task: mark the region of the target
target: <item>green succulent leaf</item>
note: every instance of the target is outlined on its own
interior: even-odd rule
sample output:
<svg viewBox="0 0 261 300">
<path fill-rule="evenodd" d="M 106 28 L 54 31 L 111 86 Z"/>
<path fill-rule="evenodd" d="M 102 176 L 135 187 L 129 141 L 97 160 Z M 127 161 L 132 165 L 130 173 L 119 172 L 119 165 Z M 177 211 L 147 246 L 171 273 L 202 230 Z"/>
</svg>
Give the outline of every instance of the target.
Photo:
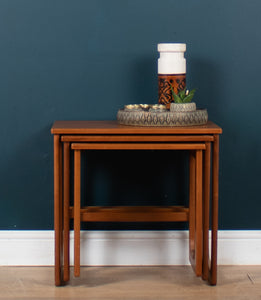
<svg viewBox="0 0 261 300">
<path fill-rule="evenodd" d="M 171 84 L 170 85 L 171 89 L 175 104 L 176 103 L 183 103 L 182 99 L 175 93 Z"/>
<path fill-rule="evenodd" d="M 196 89 L 194 89 L 189 92 L 189 93 L 183 100 L 184 103 L 187 103 L 192 101 L 192 97 L 193 98 L 196 91 Z"/>
<path fill-rule="evenodd" d="M 178 95 L 181 99 L 182 100 L 186 97 L 186 93 L 185 95 L 186 91 L 186 86 L 183 90 L 179 91 Z"/>
</svg>

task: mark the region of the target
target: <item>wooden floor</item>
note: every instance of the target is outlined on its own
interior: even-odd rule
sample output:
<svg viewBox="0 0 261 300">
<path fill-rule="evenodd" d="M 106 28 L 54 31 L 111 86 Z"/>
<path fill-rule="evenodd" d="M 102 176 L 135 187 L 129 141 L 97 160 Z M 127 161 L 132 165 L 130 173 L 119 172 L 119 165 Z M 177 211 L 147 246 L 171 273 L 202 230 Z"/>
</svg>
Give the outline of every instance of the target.
<svg viewBox="0 0 261 300">
<path fill-rule="evenodd" d="M 191 268 L 187 266 L 174 266 L 172 267 L 89 267 L 81 268 L 81 277 L 76 279 L 72 279 L 69 285 L 62 287 L 55 287 L 53 283 L 54 267 L 0 267 L 0 299 L 88 299 L 125 300 L 129 299 L 134 300 L 144 300 L 148 299 L 152 300 L 177 299 L 201 299 L 199 300 L 212 299 L 217 300 L 236 299 L 261 300 L 261 266 L 220 266 L 218 274 L 218 285 L 214 287 L 209 286 L 199 278 L 196 278 Z"/>
</svg>

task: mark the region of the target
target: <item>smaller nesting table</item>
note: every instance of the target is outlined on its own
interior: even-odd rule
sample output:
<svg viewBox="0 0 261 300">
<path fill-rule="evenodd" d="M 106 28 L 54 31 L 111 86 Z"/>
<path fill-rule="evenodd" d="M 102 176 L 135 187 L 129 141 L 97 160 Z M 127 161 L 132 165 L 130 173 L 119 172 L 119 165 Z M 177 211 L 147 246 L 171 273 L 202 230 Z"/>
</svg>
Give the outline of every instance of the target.
<svg viewBox="0 0 261 300">
<path fill-rule="evenodd" d="M 69 266 L 69 235 L 70 229 L 69 222 L 72 218 L 74 222 L 74 276 L 80 276 L 80 222 L 188 222 L 189 226 L 189 258 L 196 275 L 207 281 L 212 285 L 216 285 L 217 275 L 217 240 L 218 218 L 218 180 L 219 158 L 219 136 L 222 132 L 221 128 L 210 121 L 205 125 L 185 127 L 141 127 L 120 125 L 115 121 L 56 121 L 53 125 L 51 131 L 54 136 L 54 213 L 55 241 L 55 285 L 59 286 L 68 281 L 70 277 Z M 189 207 L 179 206 L 164 207 L 160 206 L 100 207 L 81 207 L 81 152 L 89 150 L 178 150 L 189 151 Z M 74 171 L 74 204 L 70 207 L 70 176 Z M 211 255 L 209 255 L 209 217 L 211 213 Z M 74 159 L 73 168 L 71 168 L 70 151 L 74 152 Z M 212 195 L 210 204 L 210 191 L 212 185 Z"/>
</svg>

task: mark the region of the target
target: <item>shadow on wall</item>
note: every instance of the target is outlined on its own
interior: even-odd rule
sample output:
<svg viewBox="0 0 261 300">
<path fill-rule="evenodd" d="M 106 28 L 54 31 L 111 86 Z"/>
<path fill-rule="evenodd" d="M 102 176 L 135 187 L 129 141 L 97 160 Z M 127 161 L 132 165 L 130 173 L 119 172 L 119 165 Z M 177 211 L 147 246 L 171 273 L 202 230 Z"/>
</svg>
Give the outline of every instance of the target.
<svg viewBox="0 0 261 300">
<path fill-rule="evenodd" d="M 24 139 L 22 143 L 16 145 L 9 153 L 7 160 L 3 163 L 0 171 L 1 189 L 1 196 L 2 208 L 0 212 L 0 226 L 2 230 L 17 229 L 53 229 L 53 166 L 52 168 L 53 160 L 52 137 L 50 134 L 50 127 L 46 126 L 37 132 L 33 134 L 30 138 Z"/>
</svg>

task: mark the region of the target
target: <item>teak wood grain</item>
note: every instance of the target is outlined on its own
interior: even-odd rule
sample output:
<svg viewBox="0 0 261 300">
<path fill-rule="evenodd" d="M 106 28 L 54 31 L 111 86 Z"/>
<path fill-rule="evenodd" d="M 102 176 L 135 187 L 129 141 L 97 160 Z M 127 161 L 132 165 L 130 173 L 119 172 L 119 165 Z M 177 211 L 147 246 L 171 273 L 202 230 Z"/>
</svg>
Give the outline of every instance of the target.
<svg viewBox="0 0 261 300">
<path fill-rule="evenodd" d="M 193 142 L 210 141 L 214 140 L 213 136 L 209 135 L 148 135 L 92 135 L 64 135 L 60 137 L 62 142 Z"/>
<path fill-rule="evenodd" d="M 79 150 L 74 151 L 74 209 L 74 261 L 74 273 L 75 277 L 79 277 L 80 275 L 80 222 L 81 222 L 79 213 L 81 205 L 81 170 L 81 154 Z"/>
<path fill-rule="evenodd" d="M 171 207 L 149 206 L 130 206 L 118 207 L 120 206 L 112 207 L 101 207 L 95 206 L 91 207 L 81 208 L 80 213 L 81 217 L 81 221 L 96 222 L 184 222 L 189 220 L 189 209 L 184 207 L 176 207 L 178 206 Z M 70 206 L 70 217 L 73 218 L 74 214 L 74 208 Z"/>
<path fill-rule="evenodd" d="M 80 194 L 80 164 L 76 163 L 80 158 L 80 151 L 93 149 L 98 150 L 124 149 L 129 150 L 145 150 L 149 149 L 158 150 L 190 150 L 194 152 L 196 157 L 195 164 L 195 209 L 191 211 L 191 215 L 195 221 L 194 232 L 195 230 L 195 247 L 190 253 L 190 258 L 192 266 L 197 276 L 202 276 L 202 152 L 205 148 L 205 143 L 149 143 L 72 143 L 70 148 L 74 151 L 75 159 L 75 171 L 74 175 L 75 181 L 75 190 L 74 209 L 74 224 L 78 224 L 74 227 L 75 236 L 78 238 L 75 238 L 75 276 L 80 276 L 80 267 L 79 263 L 80 259 L 79 246 L 80 229 L 79 224 L 80 220 L 85 221 L 102 221 L 131 222 L 135 221 L 146 222 L 157 220 L 162 222 L 167 221 L 173 222 L 190 221 L 187 214 L 168 211 L 161 212 L 159 207 L 158 212 L 154 209 L 148 209 L 144 215 L 144 208 L 139 211 L 129 208 L 124 210 L 119 208 L 112 210 L 107 210 L 85 211 L 81 219 Z"/>
<path fill-rule="evenodd" d="M 217 241 L 218 219 L 218 188 L 219 154 L 219 135 L 223 132 L 219 126 L 209 121 L 206 125 L 200 126 L 178 127 L 141 127 L 118 125 L 116 121 L 56 121 L 51 130 L 54 135 L 54 216 L 55 238 L 55 285 L 59 286 L 70 279 L 69 260 L 70 255 L 69 251 L 70 245 L 69 233 L 70 227 L 70 219 L 73 219 L 75 236 L 74 247 L 74 273 L 76 277 L 80 275 L 80 230 L 81 222 L 189 222 L 189 257 L 193 268 L 197 276 L 202 276 L 203 280 L 208 280 L 211 285 L 215 285 L 217 280 Z M 189 187 L 189 207 L 155 207 L 151 206 L 141 207 L 81 207 L 81 152 L 87 150 L 188 150 L 190 154 L 189 172 L 190 176 Z M 70 206 L 70 183 L 71 169 L 74 171 L 74 199 L 73 206 Z M 211 215 L 211 247 L 210 256 L 208 247 L 209 241 L 209 215 Z M 74 167 L 71 168 L 70 156 L 70 151 L 74 151 Z"/>
<path fill-rule="evenodd" d="M 187 134 L 185 135 L 194 134 L 221 134 L 222 130 L 219 126 L 214 123 L 210 121 L 205 125 L 192 126 L 180 127 L 155 127 L 150 127 L 142 126 L 144 127 L 134 126 L 120 125 L 115 121 L 56 121 L 53 125 L 51 130 L 52 134 L 97 134 L 107 134 L 111 135 L 116 134 L 123 134 L 127 135 L 136 134 L 144 134 L 148 135 L 155 134 Z"/>
<path fill-rule="evenodd" d="M 190 144 L 168 143 L 156 143 L 158 144 L 152 143 L 72 143 L 71 145 L 71 149 L 76 150 L 131 150 L 194 150 L 201 149 L 201 150 L 205 149 L 205 144 L 194 144 L 188 143 Z"/>
<path fill-rule="evenodd" d="M 210 181 L 211 159 L 211 144 L 208 142 L 206 142 L 206 148 L 204 152 L 204 160 L 203 181 L 203 188 L 204 186 L 203 195 L 203 236 L 205 237 L 203 241 L 203 254 L 202 277 L 205 281 L 206 280 L 208 279 L 209 267 L 209 222 L 210 202 L 209 203 L 210 194 Z"/>
<path fill-rule="evenodd" d="M 69 243 L 70 241 L 70 217 L 69 213 L 70 205 L 70 143 L 66 142 L 63 145 L 63 191 L 64 195 L 63 210 L 63 227 L 64 225 L 63 236 L 64 240 L 63 241 L 64 245 L 63 249 L 64 249 L 63 257 L 64 263 L 64 271 L 63 269 L 64 275 L 64 281 L 69 281 L 70 277 L 70 273 L 69 269 L 70 265 L 69 261 L 70 253 Z"/>
</svg>

